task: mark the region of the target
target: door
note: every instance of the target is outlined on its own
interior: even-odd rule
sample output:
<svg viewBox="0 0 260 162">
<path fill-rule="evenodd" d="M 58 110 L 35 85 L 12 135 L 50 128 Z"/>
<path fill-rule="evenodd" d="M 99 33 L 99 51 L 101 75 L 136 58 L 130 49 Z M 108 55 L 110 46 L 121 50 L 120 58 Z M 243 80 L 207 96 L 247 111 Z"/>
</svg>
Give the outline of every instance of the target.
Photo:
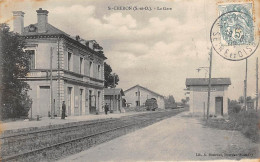
<svg viewBox="0 0 260 162">
<path fill-rule="evenodd" d="M 80 93 L 79 104 L 79 115 L 82 115 L 82 111 L 83 101 L 83 89 L 80 89 Z"/>
<path fill-rule="evenodd" d="M 92 96 L 92 92 L 90 89 L 89 94 L 89 113 L 91 114 L 95 114 L 96 112 L 96 98 L 95 97 L 97 96 L 93 95 Z"/>
<path fill-rule="evenodd" d="M 71 114 L 72 98 L 72 94 L 71 96 L 72 91 L 72 87 L 68 87 L 67 95 L 68 93 L 67 97 L 68 96 L 67 100 L 68 98 L 67 104 L 68 104 L 67 108 L 68 107 L 66 111 L 67 111 L 68 116 L 72 115 Z"/>
<path fill-rule="evenodd" d="M 48 114 L 50 110 L 50 86 L 40 86 L 40 91 L 39 95 L 40 93 L 39 102 L 39 115 L 44 117 L 48 116 Z"/>
<path fill-rule="evenodd" d="M 223 115 L 223 97 L 216 97 L 215 100 L 215 114 L 218 115 Z"/>
<path fill-rule="evenodd" d="M 117 103 L 118 111 L 121 112 L 121 104 L 120 106 L 121 102 L 121 98 L 120 95 L 117 96 L 118 100 L 117 98 Z"/>
<path fill-rule="evenodd" d="M 101 92 L 99 91 L 98 92 L 97 106 L 97 111 L 99 112 L 101 110 L 100 107 L 101 103 L 100 105 Z"/>
</svg>

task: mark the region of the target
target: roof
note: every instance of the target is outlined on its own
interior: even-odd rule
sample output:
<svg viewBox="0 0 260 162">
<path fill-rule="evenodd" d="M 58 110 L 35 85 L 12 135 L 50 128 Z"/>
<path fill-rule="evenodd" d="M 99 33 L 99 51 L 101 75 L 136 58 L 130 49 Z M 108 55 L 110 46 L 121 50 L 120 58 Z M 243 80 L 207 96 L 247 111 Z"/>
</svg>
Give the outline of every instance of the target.
<svg viewBox="0 0 260 162">
<path fill-rule="evenodd" d="M 71 36 L 70 35 L 57 28 L 52 25 L 48 23 L 46 24 L 47 30 L 47 32 L 43 33 L 38 33 L 37 28 L 38 30 L 38 23 L 34 24 L 32 24 L 28 26 L 27 26 L 24 28 L 24 32 L 21 34 L 25 36 L 26 35 L 44 35 L 42 34 L 46 35 L 61 34 L 63 34 L 67 36 Z M 29 27 L 31 26 L 35 26 L 36 28 L 36 30 L 34 31 L 30 31 L 29 33 Z"/>
<path fill-rule="evenodd" d="M 186 86 L 204 86 L 209 84 L 209 79 L 207 78 L 187 78 L 186 81 Z M 211 78 L 211 85 L 231 85 L 231 81 L 230 78 Z"/>
<path fill-rule="evenodd" d="M 31 38 L 46 37 L 51 37 L 56 36 L 64 38 L 67 40 L 68 40 L 73 43 L 77 44 L 77 45 L 102 58 L 107 59 L 103 53 L 103 51 L 101 51 L 99 52 L 91 49 L 87 46 L 83 44 L 76 40 L 68 34 L 61 30 L 48 23 L 47 24 L 47 32 L 43 33 L 38 33 L 38 23 L 34 24 L 32 24 L 24 28 L 24 33 L 23 31 L 22 36 L 23 36 L 27 38 Z M 30 26 L 31 27 L 35 27 L 35 30 L 33 31 L 29 31 Z M 89 40 L 92 41 L 94 40 Z"/>
<path fill-rule="evenodd" d="M 125 93 L 130 90 L 134 88 L 138 87 L 145 90 L 150 92 L 151 93 L 155 94 L 156 95 L 164 98 L 164 96 L 157 93 L 149 89 L 139 85 L 136 85 L 124 91 Z"/>
<path fill-rule="evenodd" d="M 124 95 L 124 91 L 120 88 L 114 88 L 116 89 L 112 88 L 104 88 L 104 95 L 117 95 L 122 94 L 123 97 Z"/>
</svg>

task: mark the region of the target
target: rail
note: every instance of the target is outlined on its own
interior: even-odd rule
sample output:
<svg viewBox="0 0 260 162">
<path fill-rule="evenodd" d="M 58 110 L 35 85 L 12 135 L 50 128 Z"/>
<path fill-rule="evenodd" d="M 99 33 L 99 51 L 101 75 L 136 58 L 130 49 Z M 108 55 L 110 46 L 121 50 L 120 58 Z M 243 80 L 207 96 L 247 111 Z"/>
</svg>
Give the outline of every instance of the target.
<svg viewBox="0 0 260 162">
<path fill-rule="evenodd" d="M 32 148 L 32 150 L 27 150 L 23 152 L 1 157 L 1 161 L 21 161 L 50 160 L 58 159 L 65 156 L 87 149 L 96 144 L 99 144 L 128 133 L 136 129 L 141 128 L 164 119 L 172 116 L 177 114 L 183 110 L 171 110 L 173 111 L 161 112 L 156 112 L 127 116 L 117 119 L 112 119 L 104 121 L 85 124 L 75 125 L 69 127 L 63 128 L 58 128 L 40 131 L 29 132 L 31 134 L 35 134 L 42 133 L 46 132 L 59 133 L 59 130 L 70 131 L 70 128 L 78 128 L 78 130 L 82 130 L 82 126 L 87 127 L 92 125 L 96 125 L 106 123 L 106 125 L 102 126 L 104 127 L 100 126 L 100 131 L 88 134 L 87 132 L 82 131 L 82 136 L 78 137 L 73 134 L 67 139 L 61 142 L 49 144 L 48 146 L 43 146 L 39 148 Z M 28 137 L 28 133 L 21 133 L 23 134 L 15 135 L 11 136 L 11 135 L 5 137 L 1 137 L 1 140 L 5 141 L 9 138 L 13 138 L 17 136 L 24 136 Z M 107 125 L 111 125 L 112 128 L 107 129 Z M 31 140 L 29 138 L 25 140 Z M 19 142 L 19 140 L 16 141 Z"/>
</svg>

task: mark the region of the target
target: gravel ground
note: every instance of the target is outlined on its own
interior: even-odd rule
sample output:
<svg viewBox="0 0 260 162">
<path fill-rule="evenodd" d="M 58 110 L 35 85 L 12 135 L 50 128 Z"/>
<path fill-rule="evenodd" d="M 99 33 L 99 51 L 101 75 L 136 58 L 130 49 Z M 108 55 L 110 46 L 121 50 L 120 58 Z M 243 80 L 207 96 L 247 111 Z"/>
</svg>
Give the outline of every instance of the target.
<svg viewBox="0 0 260 162">
<path fill-rule="evenodd" d="M 183 117 L 185 112 L 176 116 L 164 120 L 134 132 L 94 147 L 87 150 L 60 160 L 61 161 L 88 161 L 92 162 L 99 161 L 174 161 L 179 160 L 183 161 L 208 160 L 222 160 L 226 159 L 233 160 L 237 160 L 241 159 L 245 160 L 259 157 L 256 150 L 258 146 L 257 144 L 253 143 L 248 139 L 243 136 L 240 132 L 214 129 L 204 127 L 197 118 Z"/>
<path fill-rule="evenodd" d="M 108 115 L 106 115 L 103 113 L 102 113 L 98 115 L 92 115 L 92 114 L 80 116 L 74 116 L 66 117 L 66 119 L 64 120 L 59 117 L 55 117 L 55 119 L 51 119 L 48 117 L 44 117 L 39 120 L 41 121 L 32 120 L 34 121 L 24 120 L 10 121 L 8 122 L 0 123 L 0 128 L 3 130 L 1 131 L 19 129 L 23 128 L 38 127 L 39 127 L 51 125 L 62 124 L 74 122 L 84 121 L 101 119 L 110 118 L 119 118 L 123 116 L 125 116 L 143 113 L 148 113 L 146 112 L 128 112 L 126 113 L 108 113 Z"/>
</svg>

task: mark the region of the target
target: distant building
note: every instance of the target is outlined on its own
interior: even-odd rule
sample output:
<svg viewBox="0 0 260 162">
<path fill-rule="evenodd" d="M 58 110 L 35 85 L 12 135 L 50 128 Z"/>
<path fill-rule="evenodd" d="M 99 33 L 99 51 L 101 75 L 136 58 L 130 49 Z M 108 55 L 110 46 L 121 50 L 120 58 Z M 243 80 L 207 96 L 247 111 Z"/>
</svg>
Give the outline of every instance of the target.
<svg viewBox="0 0 260 162">
<path fill-rule="evenodd" d="M 24 27 L 24 13 L 21 11 L 13 11 L 14 21 L 14 32 L 18 33 L 25 38 L 26 45 L 24 50 L 30 53 L 30 71 L 26 78 L 22 78 L 30 85 L 31 89 L 29 94 L 33 101 L 32 108 L 32 115 L 48 116 L 51 110 L 51 91 L 50 72 L 52 68 L 52 83 L 53 99 L 55 115 L 60 116 L 62 101 L 65 101 L 66 107 L 66 113 L 68 116 L 83 115 L 92 113 L 96 113 L 96 111 L 102 111 L 103 100 L 104 76 L 104 61 L 106 58 L 101 50 L 102 48 L 93 40 L 86 41 L 78 36 L 72 37 L 59 29 L 48 23 L 48 11 L 40 9 L 36 11 L 37 13 L 37 23 Z M 74 24 L 66 24 L 71 26 Z"/>
<path fill-rule="evenodd" d="M 205 112 L 206 115 L 208 96 L 208 87 L 209 79 L 207 78 L 187 78 L 186 81 L 186 85 L 187 89 L 190 93 L 189 94 L 189 98 L 190 112 L 196 114 L 201 114 Z M 211 86 L 210 105 L 209 114 L 216 115 L 220 116 L 228 113 L 228 86 L 232 84 L 230 78 L 212 78 L 211 81 Z"/>
<path fill-rule="evenodd" d="M 144 106 L 147 99 L 151 99 L 152 98 L 156 99 L 157 103 L 159 108 L 165 109 L 164 96 L 161 95 L 153 91 L 139 85 L 137 85 L 130 88 L 125 91 L 124 90 L 125 95 L 126 103 L 132 107 Z"/>
<path fill-rule="evenodd" d="M 120 88 L 105 88 L 104 91 L 105 103 L 109 105 L 110 110 L 117 111 L 121 111 L 123 98 L 121 97 L 124 96 L 124 93 L 122 89 Z"/>
</svg>

